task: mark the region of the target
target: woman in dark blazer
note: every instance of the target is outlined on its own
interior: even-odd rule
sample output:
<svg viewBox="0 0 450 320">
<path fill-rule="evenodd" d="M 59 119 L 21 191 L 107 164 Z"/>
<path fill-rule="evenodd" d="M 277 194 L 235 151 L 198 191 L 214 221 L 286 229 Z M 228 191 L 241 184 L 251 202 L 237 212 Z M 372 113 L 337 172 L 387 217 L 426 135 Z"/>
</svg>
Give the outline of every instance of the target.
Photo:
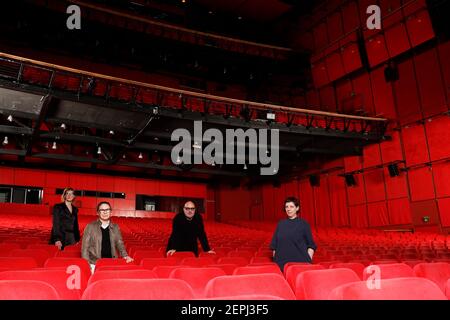
<svg viewBox="0 0 450 320">
<path fill-rule="evenodd" d="M 76 244 L 80 239 L 80 234 L 78 220 L 78 209 L 73 204 L 75 197 L 74 190 L 71 188 L 65 188 L 61 197 L 62 203 L 56 204 L 53 209 L 53 225 L 50 243 L 56 245 L 61 250 L 63 250 L 65 246 Z"/>
</svg>

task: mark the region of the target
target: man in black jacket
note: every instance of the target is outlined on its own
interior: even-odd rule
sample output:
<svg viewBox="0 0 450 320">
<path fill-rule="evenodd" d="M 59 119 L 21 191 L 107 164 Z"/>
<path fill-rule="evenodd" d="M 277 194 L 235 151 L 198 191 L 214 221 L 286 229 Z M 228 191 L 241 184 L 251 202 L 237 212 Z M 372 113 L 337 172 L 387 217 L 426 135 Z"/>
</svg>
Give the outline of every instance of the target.
<svg viewBox="0 0 450 320">
<path fill-rule="evenodd" d="M 193 252 L 198 257 L 198 246 L 197 239 L 199 239 L 203 249 L 206 252 L 214 254 L 215 253 L 209 246 L 205 231 L 202 217 L 198 214 L 196 214 L 196 209 L 195 204 L 191 201 L 184 203 L 183 212 L 176 215 L 173 220 L 173 226 L 171 235 L 169 239 L 166 251 L 168 257 L 177 251 L 189 251 Z"/>
</svg>

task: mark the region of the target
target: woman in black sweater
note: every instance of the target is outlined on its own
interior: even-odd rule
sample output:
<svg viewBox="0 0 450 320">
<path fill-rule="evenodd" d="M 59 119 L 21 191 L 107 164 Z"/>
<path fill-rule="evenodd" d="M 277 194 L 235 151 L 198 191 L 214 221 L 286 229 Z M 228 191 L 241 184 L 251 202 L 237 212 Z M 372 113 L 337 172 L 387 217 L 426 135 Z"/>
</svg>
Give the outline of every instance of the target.
<svg viewBox="0 0 450 320">
<path fill-rule="evenodd" d="M 76 244 L 80 239 L 80 234 L 78 220 L 78 208 L 73 205 L 75 198 L 74 190 L 71 188 L 65 188 L 61 197 L 62 203 L 56 204 L 53 209 L 53 225 L 52 227 L 50 243 L 56 245 L 61 250 L 63 250 L 65 246 Z"/>
<path fill-rule="evenodd" d="M 197 238 L 200 242 L 204 251 L 210 253 L 215 253 L 209 246 L 205 231 L 202 217 L 198 214 L 196 214 L 196 209 L 195 204 L 191 201 L 184 203 L 183 212 L 176 215 L 173 220 L 172 232 L 168 242 L 166 251 L 168 257 L 177 251 L 192 251 L 198 257 L 198 245 Z"/>
</svg>

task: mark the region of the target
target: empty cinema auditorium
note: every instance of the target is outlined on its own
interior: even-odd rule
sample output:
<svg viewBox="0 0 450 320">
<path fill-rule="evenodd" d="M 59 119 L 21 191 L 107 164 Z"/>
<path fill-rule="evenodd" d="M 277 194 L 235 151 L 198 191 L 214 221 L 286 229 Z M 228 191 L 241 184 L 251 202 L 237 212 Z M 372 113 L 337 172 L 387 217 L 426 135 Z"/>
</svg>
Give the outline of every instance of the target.
<svg viewBox="0 0 450 320">
<path fill-rule="evenodd" d="M 173 316 L 260 318 L 276 315 L 283 308 L 311 307 L 305 303 L 356 300 L 450 300 L 450 0 L 13 0 L 1 2 L 0 32 L 0 300 L 38 300 L 42 303 L 97 303 L 101 300 L 145 301 Z M 110 305 L 125 314 L 123 305 Z"/>
</svg>

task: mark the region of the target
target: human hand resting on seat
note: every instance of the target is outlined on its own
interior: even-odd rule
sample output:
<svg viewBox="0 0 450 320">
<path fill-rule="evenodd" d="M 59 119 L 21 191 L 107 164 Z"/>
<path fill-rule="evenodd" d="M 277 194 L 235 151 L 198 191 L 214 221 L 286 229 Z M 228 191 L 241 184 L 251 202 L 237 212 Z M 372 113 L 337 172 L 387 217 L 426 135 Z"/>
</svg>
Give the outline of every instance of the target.
<svg viewBox="0 0 450 320">
<path fill-rule="evenodd" d="M 56 241 L 55 243 L 55 247 L 56 245 L 60 251 L 62 248 L 62 242 L 60 241 Z"/>
<path fill-rule="evenodd" d="M 213 250 L 210 250 L 206 253 L 212 254 L 216 254 L 217 253 Z"/>
<path fill-rule="evenodd" d="M 169 256 L 173 255 L 176 251 L 177 250 L 172 249 L 168 251 L 167 251 L 166 255 Z"/>
<path fill-rule="evenodd" d="M 128 256 L 123 258 L 126 260 L 126 263 L 130 263 L 134 261 L 134 259 Z"/>
</svg>

